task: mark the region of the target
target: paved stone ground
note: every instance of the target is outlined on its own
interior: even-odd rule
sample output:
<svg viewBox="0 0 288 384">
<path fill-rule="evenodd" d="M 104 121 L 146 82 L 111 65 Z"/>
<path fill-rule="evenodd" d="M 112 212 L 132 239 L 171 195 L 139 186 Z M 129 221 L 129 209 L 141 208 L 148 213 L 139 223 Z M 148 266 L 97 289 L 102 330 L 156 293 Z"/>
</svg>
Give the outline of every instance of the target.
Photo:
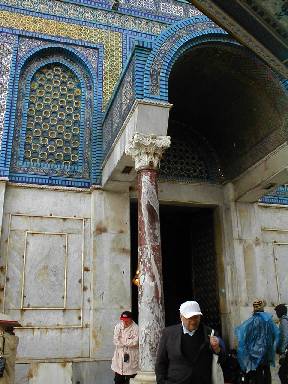
<svg viewBox="0 0 288 384">
<path fill-rule="evenodd" d="M 72 384 L 95 384 L 95 378 L 97 378 L 96 384 L 109 384 L 113 383 L 113 374 L 110 368 L 110 360 L 109 362 L 95 363 L 78 363 L 73 366 L 73 375 Z M 15 384 L 29 384 L 29 376 L 28 372 L 29 368 L 29 364 L 16 364 L 16 379 Z M 272 378 L 272 384 L 281 384 L 277 373 L 279 368 L 278 363 L 275 368 L 271 368 Z M 48 378 L 47 379 L 47 384 L 51 384 Z M 45 382 L 40 384 L 46 384 Z"/>
<path fill-rule="evenodd" d="M 280 384 L 280 381 L 278 375 L 278 371 L 279 367 L 278 362 L 275 368 L 271 368 L 272 380 L 272 384 Z"/>
</svg>

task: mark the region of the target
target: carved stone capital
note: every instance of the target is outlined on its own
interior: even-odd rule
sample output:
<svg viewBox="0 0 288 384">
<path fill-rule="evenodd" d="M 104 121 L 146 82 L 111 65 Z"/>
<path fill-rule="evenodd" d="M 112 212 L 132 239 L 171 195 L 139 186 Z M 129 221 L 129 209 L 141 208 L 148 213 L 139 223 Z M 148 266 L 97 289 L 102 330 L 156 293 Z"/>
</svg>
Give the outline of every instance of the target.
<svg viewBox="0 0 288 384">
<path fill-rule="evenodd" d="M 162 155 L 165 149 L 169 148 L 171 141 L 170 136 L 165 136 L 147 135 L 135 133 L 126 146 L 125 153 L 133 158 L 135 162 L 135 167 L 136 171 L 143 169 L 157 169 L 159 165 Z"/>
</svg>

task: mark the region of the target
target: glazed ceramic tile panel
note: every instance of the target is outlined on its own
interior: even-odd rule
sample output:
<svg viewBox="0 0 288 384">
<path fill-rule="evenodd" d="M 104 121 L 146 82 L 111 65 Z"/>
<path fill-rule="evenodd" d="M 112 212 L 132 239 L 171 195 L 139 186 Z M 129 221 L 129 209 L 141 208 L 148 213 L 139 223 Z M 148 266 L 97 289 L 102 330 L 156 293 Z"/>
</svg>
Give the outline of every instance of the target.
<svg viewBox="0 0 288 384">
<path fill-rule="evenodd" d="M 112 93 L 121 71 L 122 67 L 122 34 L 118 32 L 104 30 L 77 24 L 62 22 L 50 19 L 31 16 L 4 11 L 0 11 L 0 26 L 8 28 L 18 29 L 36 33 L 39 34 L 53 36 L 60 36 L 77 40 L 87 41 L 95 44 L 99 43 L 104 45 L 104 64 L 103 87 L 103 104 L 106 105 Z"/>
<path fill-rule="evenodd" d="M 6 109 L 6 105 L 9 91 L 9 84 L 11 65 L 12 61 L 13 51 L 16 41 L 16 37 L 9 34 L 1 33 L 0 36 L 0 85 L 1 89 L 0 98 L 0 149 L 1 147 L 3 130 L 4 126 L 4 121 Z"/>
</svg>

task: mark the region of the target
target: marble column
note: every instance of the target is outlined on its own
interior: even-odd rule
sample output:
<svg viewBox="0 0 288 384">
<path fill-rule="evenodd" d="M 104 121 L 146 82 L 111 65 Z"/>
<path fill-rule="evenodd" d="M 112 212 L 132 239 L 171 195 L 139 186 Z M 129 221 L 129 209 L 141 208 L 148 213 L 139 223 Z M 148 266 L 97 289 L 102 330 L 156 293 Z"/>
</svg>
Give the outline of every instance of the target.
<svg viewBox="0 0 288 384">
<path fill-rule="evenodd" d="M 139 366 L 140 370 L 133 382 L 140 384 L 155 382 L 155 376 L 154 372 L 156 353 L 162 329 L 164 328 L 164 303 L 162 277 L 162 267 L 159 210 L 159 206 L 157 186 L 157 172 L 160 160 L 165 149 L 170 146 L 170 137 L 166 136 L 145 135 L 136 133 L 130 141 L 126 149 L 126 154 L 131 156 L 135 161 L 135 168 L 137 172 L 138 192 L 138 258 L 140 274 L 140 279 L 138 300 L 139 312 Z"/>
</svg>

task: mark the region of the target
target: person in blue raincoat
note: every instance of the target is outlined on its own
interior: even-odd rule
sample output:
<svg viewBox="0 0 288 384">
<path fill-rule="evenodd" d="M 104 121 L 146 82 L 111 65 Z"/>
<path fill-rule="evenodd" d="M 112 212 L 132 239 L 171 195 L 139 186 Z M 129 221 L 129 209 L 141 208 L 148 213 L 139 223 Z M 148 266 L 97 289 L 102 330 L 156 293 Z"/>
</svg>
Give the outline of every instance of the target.
<svg viewBox="0 0 288 384">
<path fill-rule="evenodd" d="M 237 357 L 241 368 L 244 373 L 246 373 L 246 382 L 249 384 L 271 384 L 271 378 L 270 365 L 275 365 L 275 358 L 276 348 L 279 338 L 279 332 L 278 328 L 274 323 L 271 314 L 264 312 L 264 308 L 266 304 L 264 300 L 258 300 L 253 301 L 253 315 L 235 329 L 235 333 L 238 340 L 238 344 Z"/>
</svg>

